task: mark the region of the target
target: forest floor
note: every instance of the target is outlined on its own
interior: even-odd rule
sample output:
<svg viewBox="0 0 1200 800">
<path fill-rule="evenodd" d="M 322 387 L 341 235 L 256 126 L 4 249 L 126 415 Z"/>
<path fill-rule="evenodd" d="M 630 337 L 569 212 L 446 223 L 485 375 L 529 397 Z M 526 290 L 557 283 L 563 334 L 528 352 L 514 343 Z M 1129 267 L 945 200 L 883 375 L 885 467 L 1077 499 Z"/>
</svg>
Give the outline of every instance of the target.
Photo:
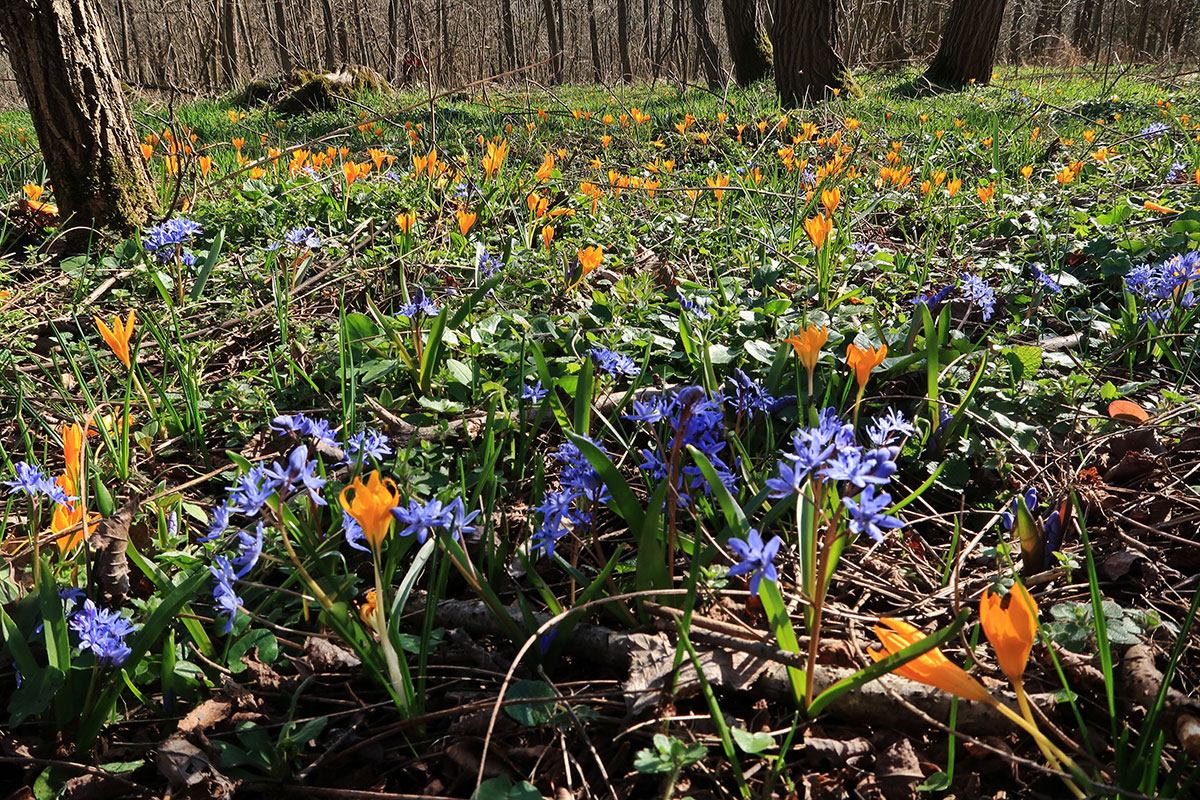
<svg viewBox="0 0 1200 800">
<path fill-rule="evenodd" d="M 88 253 L 67 250 L 27 114 L 0 114 L 6 217 L 0 233 L 0 474 L 10 487 L 0 519 L 0 784 L 13 798 L 185 797 L 500 798 L 1187 797 L 1200 766 L 1200 663 L 1195 617 L 1200 596 L 1200 345 L 1194 281 L 1200 280 L 1200 92 L 1194 77 L 1130 70 L 1118 78 L 1004 72 L 991 84 L 929 98 L 905 95 L 901 77 L 867 77 L 862 98 L 844 94 L 814 109 L 781 111 L 768 85 L 721 93 L 657 86 L 466 90 L 430 103 L 418 95 L 383 96 L 297 117 L 220 100 L 139 102 L 134 114 L 165 213 L 126 240 L 97 235 Z"/>
</svg>

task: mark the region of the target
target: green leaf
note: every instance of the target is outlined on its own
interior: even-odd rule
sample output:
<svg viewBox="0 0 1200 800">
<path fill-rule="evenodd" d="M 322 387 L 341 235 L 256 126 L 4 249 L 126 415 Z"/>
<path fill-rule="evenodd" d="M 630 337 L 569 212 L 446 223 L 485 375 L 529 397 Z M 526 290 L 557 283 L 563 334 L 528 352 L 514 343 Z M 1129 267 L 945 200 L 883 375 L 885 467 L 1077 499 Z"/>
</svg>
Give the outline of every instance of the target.
<svg viewBox="0 0 1200 800">
<path fill-rule="evenodd" d="M 744 345 L 745 350 L 751 357 L 760 362 L 766 364 L 771 364 L 774 359 L 776 350 L 770 343 L 759 340 L 747 340 Z"/>
<path fill-rule="evenodd" d="M 189 300 L 196 303 L 202 295 L 206 284 L 219 258 L 224 242 L 225 230 L 223 226 L 216 234 L 204 260 L 200 265 L 197 275 L 189 294 Z"/>
<path fill-rule="evenodd" d="M 567 433 L 567 437 L 574 443 L 595 470 L 610 492 L 614 509 L 624 520 L 631 530 L 642 530 L 644 517 L 641 505 L 630 487 L 606 453 L 590 441 L 574 433 Z"/>
<path fill-rule="evenodd" d="M 505 695 L 504 712 L 520 724 L 530 728 L 549 722 L 555 715 L 557 697 L 552 687 L 544 681 L 534 680 L 521 680 L 514 682 Z M 529 702 L 510 704 L 514 701 L 527 701 Z"/>
<path fill-rule="evenodd" d="M 759 754 L 774 745 L 774 739 L 770 734 L 762 731 L 753 733 L 740 728 L 731 728 L 732 737 L 742 751 L 749 754 Z"/>
<path fill-rule="evenodd" d="M 785 603 L 780 593 L 776 582 L 765 579 L 759 583 L 759 600 L 762 602 L 764 613 L 781 649 L 789 653 L 800 654 L 800 647 Z M 798 707 L 804 708 L 806 688 L 806 670 L 787 665 L 788 680 Z M 815 714 L 810 708 L 809 715 Z"/>
</svg>

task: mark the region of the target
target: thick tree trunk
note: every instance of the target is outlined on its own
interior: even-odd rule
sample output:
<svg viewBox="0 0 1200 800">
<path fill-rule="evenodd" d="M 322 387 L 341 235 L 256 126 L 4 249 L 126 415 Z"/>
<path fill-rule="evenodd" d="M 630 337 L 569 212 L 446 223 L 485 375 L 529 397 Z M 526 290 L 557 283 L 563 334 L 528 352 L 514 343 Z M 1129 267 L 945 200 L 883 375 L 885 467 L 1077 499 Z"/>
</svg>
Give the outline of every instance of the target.
<svg viewBox="0 0 1200 800">
<path fill-rule="evenodd" d="M 593 67 L 593 78 L 595 83 L 602 83 L 603 77 L 602 64 L 599 43 L 599 37 L 595 9 L 594 0 L 587 0 L 587 4 L 590 48 L 592 57 Z"/>
<path fill-rule="evenodd" d="M 1006 0 L 955 0 L 937 54 L 925 74 L 925 78 L 935 85 L 955 88 L 965 86 L 973 80 L 978 84 L 990 82 Z"/>
<path fill-rule="evenodd" d="M 784 105 L 810 104 L 822 101 L 833 90 L 847 88 L 847 76 L 845 67 L 837 51 L 836 0 L 774 0 L 774 24 L 773 37 L 776 85 Z"/>
<path fill-rule="evenodd" d="M 747 86 L 765 77 L 770 73 L 772 65 L 772 53 L 770 40 L 760 28 L 757 0 L 722 0 L 722 4 L 727 40 L 734 71 L 734 76 L 739 85 Z"/>
<path fill-rule="evenodd" d="M 324 67 L 327 72 L 331 72 L 335 69 L 337 59 L 336 55 L 335 24 L 332 0 L 321 0 L 320 4 L 324 23 Z"/>
<path fill-rule="evenodd" d="M 36 0 L 35 2 L 0 2 L 0 36 L 6 45 L 18 86 L 28 105 L 57 203 L 66 226 L 108 227 L 127 232 L 141 225 L 156 206 L 155 194 L 141 156 L 131 117 L 102 32 L 98 10 L 90 0 Z"/>
<path fill-rule="evenodd" d="M 629 44 L 630 33 L 629 28 L 629 15 L 628 0 L 616 0 L 617 20 L 617 40 L 621 69 L 621 79 L 626 82 L 632 81 L 633 76 Z"/>
<path fill-rule="evenodd" d="M 545 23 L 550 60 L 549 69 L 550 83 L 562 83 L 561 45 L 558 36 L 558 28 L 555 22 L 555 9 L 553 0 L 543 0 L 543 7 L 545 15 Z"/>
<path fill-rule="evenodd" d="M 223 78 L 227 85 L 233 85 L 238 79 L 237 26 L 237 13 L 236 0 L 222 0 L 221 7 L 221 16 L 219 32 L 221 59 Z"/>
<path fill-rule="evenodd" d="M 705 0 L 691 0 L 692 19 L 695 30 L 695 37 L 699 60 L 710 88 L 719 87 L 724 83 L 718 49 L 711 33 L 707 18 Z"/>
<path fill-rule="evenodd" d="M 281 70 L 286 73 L 290 72 L 293 68 L 288 37 L 288 25 L 286 17 L 285 6 L 283 0 L 274 0 L 275 24 L 275 41 Z"/>
<path fill-rule="evenodd" d="M 512 0 L 502 0 L 501 17 L 506 60 L 504 69 L 511 70 L 517 67 L 515 22 L 512 5 Z"/>
</svg>

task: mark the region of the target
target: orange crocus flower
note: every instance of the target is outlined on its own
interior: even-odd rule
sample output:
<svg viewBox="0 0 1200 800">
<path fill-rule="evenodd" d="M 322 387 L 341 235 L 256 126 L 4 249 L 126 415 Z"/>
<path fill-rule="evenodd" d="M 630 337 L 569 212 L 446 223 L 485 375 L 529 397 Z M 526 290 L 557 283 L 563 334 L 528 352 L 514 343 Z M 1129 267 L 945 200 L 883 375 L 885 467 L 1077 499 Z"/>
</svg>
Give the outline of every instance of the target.
<svg viewBox="0 0 1200 800">
<path fill-rule="evenodd" d="M 979 199 L 982 203 L 987 203 L 991 201 L 995 193 L 994 182 L 985 187 L 977 187 L 976 192 Z"/>
<path fill-rule="evenodd" d="M 603 248 L 598 246 L 591 246 L 577 251 L 581 271 L 579 281 L 587 275 L 599 267 L 603 258 Z"/>
<path fill-rule="evenodd" d="M 388 533 L 393 519 L 391 512 L 399 503 L 399 493 L 394 481 L 389 478 L 382 478 L 379 470 L 373 470 L 364 483 L 359 475 L 339 494 L 340 505 L 361 527 L 364 537 L 372 548 L 377 553 Z"/>
<path fill-rule="evenodd" d="M 847 348 L 846 362 L 854 370 L 860 392 L 864 389 L 872 371 L 882 363 L 887 353 L 887 345 L 883 344 L 878 349 L 872 348 L 863 349 L 852 343 Z"/>
<path fill-rule="evenodd" d="M 821 350 L 828 340 L 828 327 L 811 325 L 783 341 L 792 345 L 798 358 L 810 375 L 814 370 Z"/>
<path fill-rule="evenodd" d="M 1179 211 L 1159 204 L 1148 200 L 1143 203 L 1143 205 L 1146 210 L 1169 214 L 1175 214 L 1180 213 Z"/>
<path fill-rule="evenodd" d="M 964 699 L 995 705 L 996 701 L 983 685 L 947 659 L 940 649 L 935 648 L 892 671 L 896 674 L 914 681 L 937 688 Z M 882 618 L 874 629 L 883 644 L 883 650 L 868 652 L 872 659 L 878 662 L 926 638 L 921 631 L 905 621 L 891 618 Z"/>
<path fill-rule="evenodd" d="M 477 213 L 459 209 L 456 213 L 458 225 L 461 234 L 465 237 L 474 224 L 477 218 Z"/>
<path fill-rule="evenodd" d="M 838 207 L 840 202 L 841 196 L 840 188 L 836 187 L 828 190 L 822 190 L 821 195 L 822 204 L 829 216 L 831 217 Z"/>
<path fill-rule="evenodd" d="M 980 604 L 980 617 L 983 630 L 994 650 L 1001 668 L 1014 684 L 1019 683 L 1024 673 L 1037 632 L 1038 624 L 1038 606 L 1025 588 L 1017 582 L 1010 590 L 1007 596 L 1003 598 L 987 589 L 983 593 Z"/>
<path fill-rule="evenodd" d="M 552 176 L 552 172 L 555 165 L 555 161 L 554 157 L 550 152 L 545 152 L 544 161 L 535 174 L 536 179 L 543 182 L 549 180 Z"/>
<path fill-rule="evenodd" d="M 816 216 L 805 220 L 804 225 L 805 230 L 812 243 L 815 248 L 820 249 L 826 241 L 828 236 L 832 229 L 832 220 L 823 214 L 819 214 Z"/>
<path fill-rule="evenodd" d="M 82 465 L 82 453 L 85 434 L 83 427 L 76 423 L 61 425 L 58 430 L 63 440 L 63 450 L 66 474 L 77 481 Z"/>
<path fill-rule="evenodd" d="M 962 183 L 961 179 L 957 178 L 953 178 L 947 185 L 947 189 L 946 189 L 948 197 L 954 197 L 961 187 Z"/>
<path fill-rule="evenodd" d="M 396 220 L 397 224 L 403 234 L 408 234 L 416 220 L 415 212 L 402 212 L 396 216 Z"/>
<path fill-rule="evenodd" d="M 130 309 L 124 325 L 118 316 L 114 316 L 111 330 L 98 316 L 94 316 L 94 320 L 99 332 L 114 353 L 128 369 L 132 366 L 129 349 L 129 343 L 136 320 L 134 310 Z"/>
<path fill-rule="evenodd" d="M 548 250 L 554 237 L 556 230 L 554 226 L 548 225 L 543 227 L 541 235 L 544 243 L 544 248 Z"/>
</svg>

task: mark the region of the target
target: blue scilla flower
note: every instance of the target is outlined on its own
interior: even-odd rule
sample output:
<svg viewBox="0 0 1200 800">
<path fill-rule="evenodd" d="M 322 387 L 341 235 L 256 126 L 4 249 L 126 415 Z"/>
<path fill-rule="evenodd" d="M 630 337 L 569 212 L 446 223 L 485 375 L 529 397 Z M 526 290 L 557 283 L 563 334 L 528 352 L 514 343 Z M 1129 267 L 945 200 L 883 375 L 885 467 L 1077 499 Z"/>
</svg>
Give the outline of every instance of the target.
<svg viewBox="0 0 1200 800">
<path fill-rule="evenodd" d="M 961 286 L 964 297 L 971 303 L 979 306 L 982 313 L 982 317 L 985 322 L 990 320 L 994 313 L 995 307 L 995 295 L 993 290 L 978 276 L 968 274 L 963 276 Z"/>
<path fill-rule="evenodd" d="M 2 482 L 9 487 L 9 495 L 24 491 L 30 498 L 45 496 L 57 504 L 72 507 L 73 502 L 77 497 L 67 495 L 63 488 L 45 474 L 39 466 L 25 461 L 15 463 L 15 479 Z"/>
<path fill-rule="evenodd" d="M 1142 129 L 1138 135 L 1141 139 L 1156 139 L 1161 137 L 1170 130 L 1170 126 L 1164 122 L 1160 121 L 1151 123 Z"/>
<path fill-rule="evenodd" d="M 747 539 L 743 540 L 735 537 L 729 539 L 728 546 L 741 561 L 729 569 L 729 576 L 751 575 L 749 586 L 752 596 L 758 596 L 761 581 L 765 578 L 773 583 L 779 579 L 774 562 L 783 541 L 777 535 L 765 544 L 758 530 L 753 528 L 748 531 Z"/>
<path fill-rule="evenodd" d="M 298 414 L 294 415 L 279 415 L 273 418 L 269 427 L 279 435 L 283 435 L 289 433 L 294 433 L 300 436 L 306 436 L 310 434 L 312 423 L 310 419 L 303 414 Z"/>
<path fill-rule="evenodd" d="M 580 497 L 574 490 L 568 489 L 560 491 L 546 493 L 541 504 L 535 510 L 542 515 L 543 521 L 542 525 L 532 538 L 530 550 L 542 550 L 548 558 L 552 559 L 557 542 L 569 533 L 569 523 L 572 504 Z"/>
<path fill-rule="evenodd" d="M 1182 162 L 1174 162 L 1167 173 L 1166 182 L 1171 184 L 1180 183 L 1185 183 L 1188 179 L 1188 166 Z"/>
<path fill-rule="evenodd" d="M 932 311 L 937 310 L 940 306 L 948 297 L 951 292 L 957 287 L 957 283 L 950 283 L 931 295 L 922 293 L 915 296 L 911 301 L 914 306 L 925 305 Z"/>
<path fill-rule="evenodd" d="M 735 368 L 728 381 L 731 392 L 728 398 L 738 414 L 745 414 L 753 419 L 756 412 L 770 412 L 782 404 L 781 400 L 774 398 L 761 383 L 750 378 L 743 370 Z"/>
<path fill-rule="evenodd" d="M 288 231 L 285 235 L 285 242 L 290 245 L 302 247 L 306 249 L 311 250 L 320 248 L 322 241 L 313 227 L 298 227 Z"/>
<path fill-rule="evenodd" d="M 671 403 L 670 399 L 664 394 L 654 394 L 642 393 L 641 397 L 634 400 L 631 412 L 622 415 L 624 419 L 646 423 L 654 423 L 665 419 L 669 410 Z"/>
<path fill-rule="evenodd" d="M 264 471 L 264 476 L 281 495 L 289 495 L 301 489 L 307 491 L 312 501 L 318 505 L 328 505 L 319 493 L 327 481 L 314 473 L 318 462 L 308 459 L 307 445 L 299 445 L 291 453 L 286 464 L 274 461 L 272 466 Z"/>
<path fill-rule="evenodd" d="M 533 403 L 540 403 L 548 394 L 548 390 L 544 388 L 540 380 L 532 384 L 525 384 L 520 395 L 520 399 Z"/>
<path fill-rule="evenodd" d="M 877 447 L 889 447 L 904 438 L 915 434 L 915 429 L 912 423 L 907 420 L 901 412 L 895 409 L 889 409 L 883 416 L 875 418 L 867 428 L 868 436 L 873 444 Z"/>
<path fill-rule="evenodd" d="M 348 438 L 344 446 L 346 456 L 344 463 L 349 464 L 370 458 L 380 461 L 385 457 L 393 452 L 384 434 L 380 431 L 372 429 L 368 429 Z"/>
<path fill-rule="evenodd" d="M 410 501 L 407 507 L 398 507 L 391 510 L 392 515 L 404 526 L 398 533 L 403 536 L 415 535 L 420 544 L 424 544 L 437 528 L 448 528 L 454 520 L 454 511 L 435 498 L 424 504 L 414 499 Z"/>
<path fill-rule="evenodd" d="M 348 513 L 342 514 L 342 528 L 348 545 L 353 548 L 365 552 L 372 552 L 366 544 L 365 536 L 359 523 Z"/>
<path fill-rule="evenodd" d="M 231 565 L 236 568 L 235 577 L 240 579 L 250 572 L 257 563 L 261 555 L 264 542 L 264 524 L 260 521 L 256 527 L 255 533 L 251 534 L 245 531 L 239 531 L 238 536 L 240 547 L 238 555 L 232 560 Z"/>
<path fill-rule="evenodd" d="M 233 623 L 239 608 L 243 604 L 243 600 L 237 595 L 233 588 L 233 582 L 237 579 L 233 566 L 225 556 L 218 555 L 214 559 L 214 563 L 208 567 L 214 582 L 213 594 L 215 604 L 219 612 L 227 617 L 222 632 L 226 634 L 232 632 Z"/>
<path fill-rule="evenodd" d="M 1032 273 L 1037 281 L 1044 289 L 1052 294 L 1062 294 L 1062 287 L 1051 277 L 1035 266 L 1031 266 Z"/>
<path fill-rule="evenodd" d="M 406 317 L 412 319 L 419 315 L 434 316 L 440 312 L 440 308 L 434 300 L 428 296 L 424 288 L 417 286 L 412 293 L 410 302 L 402 306 L 397 312 L 397 316 Z"/>
<path fill-rule="evenodd" d="M 143 241 L 145 251 L 155 253 L 161 262 L 166 262 L 174 258 L 177 252 L 186 241 L 202 232 L 202 226 L 197 222 L 183 218 L 173 218 L 151 228 L 146 232 L 147 236 Z"/>
<path fill-rule="evenodd" d="M 503 266 L 503 260 L 497 256 L 493 256 L 485 251 L 479 253 L 477 261 L 477 269 L 480 275 L 485 279 L 492 278 Z"/>
<path fill-rule="evenodd" d="M 240 476 L 235 484 L 227 489 L 230 494 L 230 503 L 237 512 L 249 517 L 255 517 L 277 489 L 277 484 L 267 473 L 267 469 L 260 465 L 256 465 L 247 473 Z"/>
<path fill-rule="evenodd" d="M 214 508 L 208 531 L 206 535 L 197 539 L 198 542 L 209 542 L 215 540 L 229 528 L 231 515 L 233 511 L 233 507 L 226 503 L 219 505 Z"/>
<path fill-rule="evenodd" d="M 700 320 L 707 320 L 712 317 L 707 311 L 698 298 L 694 299 L 690 299 L 681 292 L 677 292 L 677 298 L 682 310 L 691 314 Z"/>
<path fill-rule="evenodd" d="M 1141 265 L 1130 271 L 1125 280 L 1126 289 L 1147 306 L 1143 311 L 1143 316 L 1158 321 L 1164 320 L 1175 307 L 1189 308 L 1195 304 L 1195 296 L 1189 290 L 1194 282 L 1200 279 L 1200 251 L 1192 250 L 1169 258 L 1156 265 Z"/>
<path fill-rule="evenodd" d="M 132 651 L 125 643 L 125 638 L 138 628 L 115 611 L 99 608 L 89 599 L 85 599 L 82 605 L 73 613 L 68 626 L 78 634 L 80 650 L 91 650 L 101 666 L 121 666 Z"/>
<path fill-rule="evenodd" d="M 877 494 L 875 486 L 869 486 L 856 496 L 843 498 L 843 504 L 847 510 L 850 530 L 857 534 L 866 534 L 879 543 L 883 542 L 886 530 L 899 528 L 903 526 L 902 520 L 882 512 L 891 504 L 891 496 L 885 492 Z"/>
<path fill-rule="evenodd" d="M 600 346 L 593 346 L 587 354 L 596 362 L 596 368 L 607 374 L 614 376 L 623 375 L 632 377 L 639 375 L 641 371 L 632 358 Z"/>
</svg>

